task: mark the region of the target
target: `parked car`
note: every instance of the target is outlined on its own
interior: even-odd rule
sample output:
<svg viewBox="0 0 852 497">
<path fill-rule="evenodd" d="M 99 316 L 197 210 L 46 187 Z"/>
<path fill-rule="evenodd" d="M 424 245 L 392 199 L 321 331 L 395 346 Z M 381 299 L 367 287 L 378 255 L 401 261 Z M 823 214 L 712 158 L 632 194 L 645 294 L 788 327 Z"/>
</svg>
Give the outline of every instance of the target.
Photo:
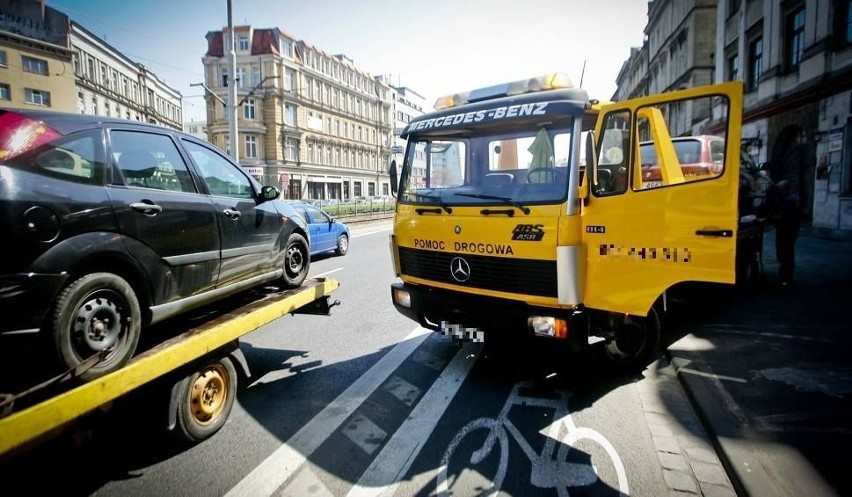
<svg viewBox="0 0 852 497">
<path fill-rule="evenodd" d="M 350 237 L 350 231 L 347 225 L 337 220 L 325 211 L 308 203 L 296 203 L 292 205 L 308 226 L 310 239 L 311 256 L 333 251 L 340 257 L 348 252 Z"/>
<path fill-rule="evenodd" d="M 310 259 L 307 225 L 291 206 L 280 200 L 277 187 L 261 185 L 219 149 L 188 134 L 135 121 L 67 113 L 8 110 L 0 109 L 0 231 L 6 239 L 0 250 L 0 333 L 42 333 L 60 366 L 72 369 L 94 354 L 102 354 L 100 362 L 80 376 L 87 381 L 120 368 L 134 355 L 141 331 L 149 325 L 251 287 L 276 282 L 287 289 L 300 286 L 308 274 Z"/>
<path fill-rule="evenodd" d="M 725 149 L 725 141 L 722 137 L 711 135 L 697 135 L 699 136 L 677 137 L 671 139 L 684 177 L 687 181 L 722 174 Z M 642 142 L 640 148 L 643 188 L 662 186 L 662 176 L 653 142 Z"/>
</svg>

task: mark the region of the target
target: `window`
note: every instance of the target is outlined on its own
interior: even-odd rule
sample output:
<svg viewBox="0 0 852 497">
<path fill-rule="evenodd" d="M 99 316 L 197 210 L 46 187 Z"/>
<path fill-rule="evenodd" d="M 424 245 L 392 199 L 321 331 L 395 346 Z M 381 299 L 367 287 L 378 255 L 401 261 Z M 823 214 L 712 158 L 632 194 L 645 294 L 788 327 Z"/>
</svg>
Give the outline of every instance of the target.
<svg viewBox="0 0 852 497">
<path fill-rule="evenodd" d="M 11 93 L 9 84 L 4 83 L 0 83 L 0 100 L 7 100 L 7 101 L 11 99 Z"/>
<path fill-rule="evenodd" d="M 310 140 L 307 144 L 307 160 L 310 164 L 311 163 L 315 161 L 315 149 L 314 142 Z"/>
<path fill-rule="evenodd" d="M 204 180 L 211 194 L 215 195 L 239 198 L 253 198 L 253 190 L 249 179 L 240 169 L 219 153 L 212 149 L 192 141 L 184 140 L 184 145 Z"/>
<path fill-rule="evenodd" d="M 282 56 L 292 57 L 292 43 L 287 40 L 281 39 L 279 45 L 279 50 Z"/>
<path fill-rule="evenodd" d="M 852 44 L 852 0 L 847 0 L 846 4 L 845 13 L 845 44 L 847 45 Z M 842 20 L 842 15 L 838 17 Z"/>
<path fill-rule="evenodd" d="M 284 91 L 290 91 L 294 90 L 295 72 L 291 69 L 285 69 L 284 78 Z"/>
<path fill-rule="evenodd" d="M 285 124 L 292 126 L 296 126 L 296 108 L 289 104 L 285 104 L 284 109 L 284 114 Z"/>
<path fill-rule="evenodd" d="M 757 90 L 761 74 L 762 74 L 763 56 L 763 42 L 762 38 L 756 38 L 749 43 L 749 67 L 746 84 L 746 91 L 751 92 Z"/>
<path fill-rule="evenodd" d="M 237 87 L 241 89 L 246 87 L 246 70 L 242 67 L 238 67 L 236 70 L 236 81 Z"/>
<path fill-rule="evenodd" d="M 7 67 L 7 56 L 6 51 L 0 50 L 0 67 Z"/>
<path fill-rule="evenodd" d="M 104 171 L 103 151 L 100 146 L 101 138 L 99 131 L 85 131 L 85 132 L 73 134 L 55 141 L 44 147 L 37 148 L 38 153 L 32 160 L 32 164 L 41 170 L 44 174 L 76 182 L 90 184 L 97 184 L 102 182 Z"/>
<path fill-rule="evenodd" d="M 252 69 L 252 86 L 255 87 L 261 84 L 261 68 L 258 66 L 254 66 Z"/>
<path fill-rule="evenodd" d="M 250 47 L 249 46 L 249 39 L 247 35 L 239 35 L 238 38 L 238 50 L 241 51 L 248 51 Z"/>
<path fill-rule="evenodd" d="M 47 61 L 42 59 L 38 59 L 26 56 L 22 56 L 22 69 L 27 72 L 44 75 L 48 75 L 48 66 Z"/>
<path fill-rule="evenodd" d="M 790 12 L 786 18 L 785 45 L 786 68 L 789 72 L 797 70 L 802 57 L 804 46 L 804 35 L 805 13 L 804 7 L 802 6 Z"/>
<path fill-rule="evenodd" d="M 117 130 L 111 130 L 110 135 L 110 142 L 115 162 L 123 175 L 126 185 L 131 187 L 156 189 L 183 192 L 192 192 L 196 191 L 187 167 L 175 144 L 169 136 L 155 133 Z"/>
<path fill-rule="evenodd" d="M 734 81 L 739 79 L 739 58 L 738 54 L 734 54 L 728 57 L 728 81 Z"/>
<path fill-rule="evenodd" d="M 245 100 L 243 105 L 244 111 L 244 118 L 254 120 L 256 117 L 256 109 L 255 100 L 251 98 Z"/>
<path fill-rule="evenodd" d="M 246 158 L 258 158 L 257 141 L 257 137 L 252 135 L 246 135 L 245 140 Z"/>
<path fill-rule="evenodd" d="M 26 88 L 25 91 L 25 101 L 32 104 L 46 106 L 50 106 L 50 93 L 46 91 Z"/>
<path fill-rule="evenodd" d="M 285 160 L 292 161 L 297 160 L 298 140 L 294 138 L 289 138 L 289 137 L 285 139 Z"/>
<path fill-rule="evenodd" d="M 226 67 L 222 67 L 221 70 L 222 86 L 226 88 L 229 84 L 229 79 L 228 68 Z"/>
<path fill-rule="evenodd" d="M 735 13 L 739 10 L 741 6 L 742 0 L 729 0 L 728 10 L 727 15 L 729 16 Z"/>
</svg>

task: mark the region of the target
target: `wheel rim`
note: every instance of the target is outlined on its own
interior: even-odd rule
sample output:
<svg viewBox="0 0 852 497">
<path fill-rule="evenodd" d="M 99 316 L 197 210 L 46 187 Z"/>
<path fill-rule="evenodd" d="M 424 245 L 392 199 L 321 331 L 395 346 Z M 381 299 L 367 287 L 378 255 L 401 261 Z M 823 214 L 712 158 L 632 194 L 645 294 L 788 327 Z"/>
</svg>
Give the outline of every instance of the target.
<svg viewBox="0 0 852 497">
<path fill-rule="evenodd" d="M 124 299 L 116 292 L 102 289 L 92 293 L 77 307 L 72 325 L 72 334 L 77 340 L 79 344 L 79 352 L 85 357 L 92 353 L 112 348 L 123 337 L 126 323 L 129 316 L 125 316 L 127 305 Z"/>
<path fill-rule="evenodd" d="M 298 276 L 300 274 L 304 267 L 306 259 L 306 253 L 299 244 L 295 243 L 290 245 L 286 254 L 286 267 L 289 275 L 292 277 Z"/>
<path fill-rule="evenodd" d="M 193 383 L 190 393 L 190 408 L 193 419 L 198 423 L 204 425 L 212 423 L 224 408 L 228 390 L 228 374 L 224 367 L 218 364 L 207 366 L 204 371 L 200 373 Z"/>
<path fill-rule="evenodd" d="M 341 252 L 346 252 L 348 249 L 348 238 L 345 236 L 341 236 L 339 240 L 339 241 L 338 245 Z"/>
</svg>

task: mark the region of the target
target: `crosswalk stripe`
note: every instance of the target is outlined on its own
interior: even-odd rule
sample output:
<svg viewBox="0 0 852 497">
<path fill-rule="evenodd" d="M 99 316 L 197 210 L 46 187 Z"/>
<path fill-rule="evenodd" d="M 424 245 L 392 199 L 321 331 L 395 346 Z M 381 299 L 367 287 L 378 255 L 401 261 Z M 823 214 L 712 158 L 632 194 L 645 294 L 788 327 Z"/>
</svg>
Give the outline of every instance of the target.
<svg viewBox="0 0 852 497">
<path fill-rule="evenodd" d="M 361 497 L 385 495 L 392 495 L 400 481 L 411 466 L 445 410 L 449 405 L 475 363 L 477 354 L 470 351 L 466 345 L 454 357 L 420 401 L 403 424 L 397 430 L 347 495 L 351 497 Z"/>
<path fill-rule="evenodd" d="M 361 404 L 374 391 L 405 361 L 432 332 L 419 326 L 384 356 L 379 361 L 312 419 L 246 476 L 225 495 L 229 497 L 256 496 L 267 496 L 273 494 L 278 487 L 287 481 L 306 460 Z"/>
</svg>

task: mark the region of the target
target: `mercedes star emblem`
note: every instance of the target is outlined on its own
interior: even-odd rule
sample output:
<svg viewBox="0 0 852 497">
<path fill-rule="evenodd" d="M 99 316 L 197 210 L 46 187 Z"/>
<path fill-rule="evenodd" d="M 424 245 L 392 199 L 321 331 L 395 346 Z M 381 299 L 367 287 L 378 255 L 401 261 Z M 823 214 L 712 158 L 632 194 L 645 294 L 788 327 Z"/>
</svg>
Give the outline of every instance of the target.
<svg viewBox="0 0 852 497">
<path fill-rule="evenodd" d="M 450 266 L 451 274 L 456 281 L 462 283 L 468 280 L 470 276 L 471 272 L 469 264 L 462 257 L 456 257 L 452 259 Z"/>
</svg>

